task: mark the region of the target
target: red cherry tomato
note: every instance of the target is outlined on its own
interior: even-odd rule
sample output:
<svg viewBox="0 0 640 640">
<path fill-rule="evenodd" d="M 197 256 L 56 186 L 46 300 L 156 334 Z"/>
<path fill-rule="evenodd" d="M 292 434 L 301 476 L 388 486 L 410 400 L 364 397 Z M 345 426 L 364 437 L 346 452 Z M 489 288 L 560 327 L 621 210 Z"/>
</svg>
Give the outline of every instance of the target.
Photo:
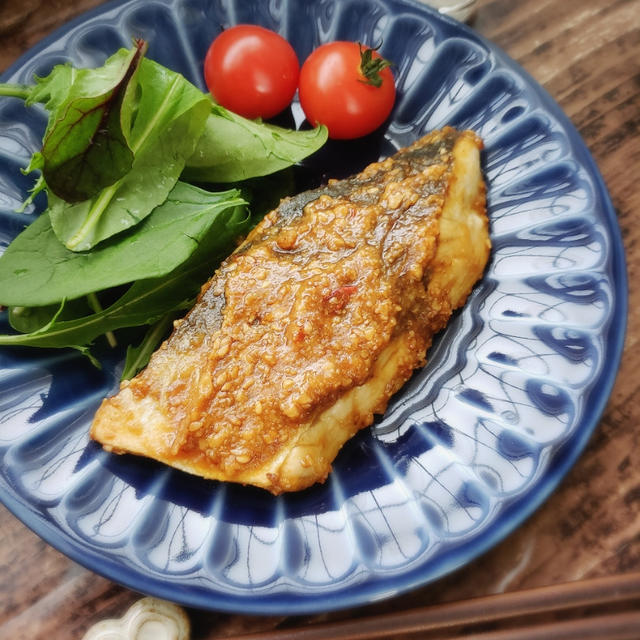
<svg viewBox="0 0 640 640">
<path fill-rule="evenodd" d="M 311 125 L 326 124 L 331 138 L 344 139 L 356 138 L 372 132 L 384 122 L 392 110 L 395 99 L 395 82 L 389 67 L 390 63 L 382 58 L 374 49 L 364 47 L 355 42 L 335 41 L 320 46 L 311 53 L 302 66 L 299 83 L 299 97 L 302 108 Z"/>
<path fill-rule="evenodd" d="M 278 114 L 290 104 L 297 88 L 300 67 L 296 54 L 290 44 L 277 33 L 256 25 L 238 25 L 227 29 L 215 38 L 209 48 L 204 61 L 205 82 L 215 101 L 231 111 L 248 118 L 269 118 Z"/>
</svg>

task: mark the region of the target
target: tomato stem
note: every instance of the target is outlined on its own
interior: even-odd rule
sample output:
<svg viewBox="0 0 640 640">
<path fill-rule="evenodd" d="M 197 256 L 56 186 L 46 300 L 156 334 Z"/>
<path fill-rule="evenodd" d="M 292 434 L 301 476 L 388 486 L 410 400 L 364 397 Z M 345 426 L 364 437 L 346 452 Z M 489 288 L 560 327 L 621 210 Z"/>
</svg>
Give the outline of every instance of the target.
<svg viewBox="0 0 640 640">
<path fill-rule="evenodd" d="M 360 50 L 360 72 L 363 77 L 362 81 L 373 86 L 378 87 L 382 85 L 383 80 L 379 72 L 386 68 L 392 66 L 393 63 L 379 56 L 374 57 L 373 53 L 378 51 L 379 47 L 371 48 L 368 47 L 364 48 L 362 44 L 358 43 Z"/>
</svg>

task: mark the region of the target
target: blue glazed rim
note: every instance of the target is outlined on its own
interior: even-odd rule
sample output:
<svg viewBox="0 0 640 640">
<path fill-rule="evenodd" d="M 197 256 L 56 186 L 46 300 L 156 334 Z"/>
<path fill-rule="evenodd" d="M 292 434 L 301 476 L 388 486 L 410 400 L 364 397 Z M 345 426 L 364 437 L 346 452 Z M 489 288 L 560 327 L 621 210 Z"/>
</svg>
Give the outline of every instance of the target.
<svg viewBox="0 0 640 640">
<path fill-rule="evenodd" d="M 500 65 L 515 73 L 539 99 L 543 108 L 557 120 L 566 134 L 574 157 L 578 159 L 593 180 L 596 198 L 600 205 L 611 243 L 608 266 L 615 289 L 610 322 L 605 332 L 608 356 L 597 379 L 593 381 L 582 421 L 571 438 L 558 447 L 551 457 L 542 478 L 523 496 L 518 496 L 506 505 L 491 525 L 465 542 L 441 555 L 397 576 L 387 577 L 371 576 L 366 580 L 346 590 L 329 594 L 301 595 L 292 593 L 268 595 L 248 594 L 237 596 L 205 588 L 152 579 L 68 538 L 40 514 L 30 509 L 28 504 L 9 495 L 0 496 L 3 504 L 20 520 L 43 540 L 74 561 L 93 571 L 130 589 L 195 608 L 261 615 L 316 613 L 364 605 L 424 586 L 463 567 L 498 544 L 514 531 L 548 499 L 582 453 L 602 416 L 616 378 L 624 346 L 628 306 L 627 298 L 628 286 L 623 242 L 614 208 L 603 179 L 591 154 L 574 125 L 551 96 L 533 78 L 528 72 L 498 47 L 470 28 L 427 7 L 416 0 L 387 0 L 392 7 L 410 7 L 431 15 L 454 31 L 484 46 L 495 58 Z M 56 30 L 25 53 L 0 76 L 0 81 L 5 81 L 33 57 L 53 43 L 65 37 L 79 25 L 127 4 L 131 0 L 113 0 L 82 14 Z"/>
</svg>

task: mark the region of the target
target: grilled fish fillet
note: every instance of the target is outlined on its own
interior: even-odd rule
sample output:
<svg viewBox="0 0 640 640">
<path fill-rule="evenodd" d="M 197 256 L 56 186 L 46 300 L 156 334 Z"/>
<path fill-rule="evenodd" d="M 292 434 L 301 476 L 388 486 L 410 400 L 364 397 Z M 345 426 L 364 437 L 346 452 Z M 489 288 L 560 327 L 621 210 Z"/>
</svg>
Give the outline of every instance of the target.
<svg viewBox="0 0 640 640">
<path fill-rule="evenodd" d="M 383 161 L 372 164 L 359 174 L 286 199 L 260 223 L 203 287 L 196 304 L 152 357 L 146 369 L 103 402 L 94 419 L 90 435 L 110 451 L 147 456 L 187 472 L 208 478 L 260 486 L 274 493 L 299 490 L 325 479 L 342 445 L 360 429 L 371 424 L 375 413 L 382 413 L 391 397 L 422 364 L 434 334 L 444 327 L 454 309 L 462 305 L 486 266 L 490 245 L 479 156 L 482 143 L 474 133 L 447 128 L 428 135 Z"/>
</svg>

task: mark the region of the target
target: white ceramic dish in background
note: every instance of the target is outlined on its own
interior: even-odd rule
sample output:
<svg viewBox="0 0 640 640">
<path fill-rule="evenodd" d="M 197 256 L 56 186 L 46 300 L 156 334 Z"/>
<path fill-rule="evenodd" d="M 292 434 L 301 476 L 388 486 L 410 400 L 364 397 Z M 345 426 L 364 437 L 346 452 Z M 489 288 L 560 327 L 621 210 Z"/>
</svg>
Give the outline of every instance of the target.
<svg viewBox="0 0 640 640">
<path fill-rule="evenodd" d="M 440 13 L 447 15 L 464 22 L 469 20 L 474 14 L 476 7 L 476 0 L 421 0 L 426 4 L 439 10 Z"/>
</svg>

